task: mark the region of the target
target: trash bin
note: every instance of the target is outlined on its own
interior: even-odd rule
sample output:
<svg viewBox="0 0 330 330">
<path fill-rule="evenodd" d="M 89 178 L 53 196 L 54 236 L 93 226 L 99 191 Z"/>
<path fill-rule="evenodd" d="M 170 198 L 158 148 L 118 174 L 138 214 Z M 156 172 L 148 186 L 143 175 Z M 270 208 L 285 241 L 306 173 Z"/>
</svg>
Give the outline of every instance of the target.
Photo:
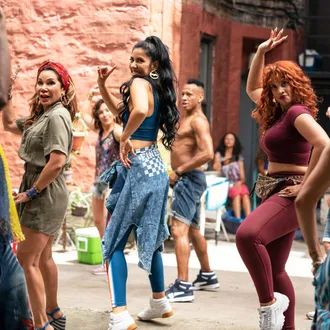
<svg viewBox="0 0 330 330">
<path fill-rule="evenodd" d="M 80 228 L 75 230 L 76 238 L 76 247 L 78 255 L 78 262 L 80 263 L 93 265 L 102 263 L 102 255 L 101 240 L 99 236 L 99 233 L 96 227 L 89 227 L 87 228 Z"/>
</svg>

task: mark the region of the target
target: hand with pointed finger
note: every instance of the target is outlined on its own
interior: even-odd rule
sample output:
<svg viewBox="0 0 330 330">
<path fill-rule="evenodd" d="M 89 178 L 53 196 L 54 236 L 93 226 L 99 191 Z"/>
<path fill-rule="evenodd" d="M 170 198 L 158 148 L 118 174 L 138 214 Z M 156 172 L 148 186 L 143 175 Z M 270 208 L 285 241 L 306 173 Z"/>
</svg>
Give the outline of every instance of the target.
<svg viewBox="0 0 330 330">
<path fill-rule="evenodd" d="M 278 196 L 283 197 L 295 197 L 297 196 L 301 186 L 301 184 L 296 184 L 298 185 L 289 186 L 281 190 L 278 194 Z"/>
<path fill-rule="evenodd" d="M 98 76 L 98 80 L 97 78 L 98 85 L 104 85 L 105 83 L 105 82 L 112 72 L 116 69 L 116 65 L 112 65 L 110 66 L 100 66 L 97 68 Z"/>
<path fill-rule="evenodd" d="M 283 29 L 282 29 L 278 31 L 277 26 L 275 29 L 271 30 L 270 37 L 265 41 L 258 46 L 258 51 L 259 51 L 265 54 L 266 53 L 279 45 L 284 41 L 286 40 L 288 36 L 287 35 L 283 36 Z"/>
</svg>

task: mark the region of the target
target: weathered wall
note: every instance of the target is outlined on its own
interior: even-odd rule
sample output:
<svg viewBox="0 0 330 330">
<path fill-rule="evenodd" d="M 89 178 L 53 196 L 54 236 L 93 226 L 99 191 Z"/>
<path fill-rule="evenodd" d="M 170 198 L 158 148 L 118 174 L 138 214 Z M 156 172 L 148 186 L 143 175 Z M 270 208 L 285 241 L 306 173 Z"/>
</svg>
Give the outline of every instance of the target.
<svg viewBox="0 0 330 330">
<path fill-rule="evenodd" d="M 200 40 L 202 34 L 206 34 L 214 38 L 214 47 L 212 77 L 212 120 L 211 125 L 214 144 L 216 146 L 221 136 L 227 131 L 239 132 L 240 100 L 241 76 L 247 71 L 248 57 L 259 42 L 268 38 L 270 31 L 269 27 L 248 24 L 232 18 L 217 1 L 191 0 L 184 0 L 182 8 L 181 61 L 180 72 L 180 82 L 184 83 L 187 78 L 199 76 Z M 274 51 L 265 59 L 270 62 L 279 59 L 288 59 L 295 60 L 299 46 L 299 33 L 292 30 L 284 30 L 290 36 L 284 46 Z M 250 47 L 244 47 L 245 41 L 249 42 Z M 283 18 L 280 25 L 284 25 Z M 251 3 L 259 1 L 248 1 Z"/>
<path fill-rule="evenodd" d="M 213 62 L 212 105 L 212 134 L 216 145 L 222 134 L 227 130 L 239 131 L 239 113 L 241 76 L 247 69 L 248 57 L 258 41 L 267 38 L 270 28 L 275 25 L 286 26 L 288 20 L 284 17 L 269 14 L 272 9 L 267 9 L 268 18 L 259 19 L 258 13 L 261 4 L 273 7 L 277 14 L 281 6 L 287 10 L 286 1 L 256 0 L 227 1 L 205 0 L 29 0 L 0 0 L 0 5 L 4 8 L 7 18 L 7 26 L 14 72 L 18 65 L 22 68 L 15 83 L 13 103 L 18 116 L 28 115 L 28 101 L 33 92 L 36 70 L 41 61 L 49 58 L 61 62 L 67 67 L 75 82 L 79 99 L 82 103 L 86 100 L 89 89 L 96 84 L 96 66 L 113 61 L 118 67 L 107 84 L 116 92 L 121 83 L 129 77 L 128 62 L 131 49 L 135 42 L 151 34 L 157 35 L 168 45 L 176 74 L 179 82 L 179 91 L 187 78 L 199 76 L 200 46 L 201 34 L 207 34 L 215 38 Z M 81 185 L 87 191 L 93 182 L 94 150 L 96 135 L 90 132 L 79 156 L 73 160 L 75 182 Z M 18 186 L 22 172 L 22 163 L 16 155 L 20 139 L 4 132 L 0 126 L 0 142 L 4 145 L 9 161 L 14 186 Z M 295 59 L 298 46 L 299 34 L 288 30 L 290 34 L 289 43 L 272 57 Z M 303 0 L 295 1 L 300 14 Z M 249 8 L 249 14 L 241 15 L 241 11 Z"/>
<path fill-rule="evenodd" d="M 128 62 L 132 46 L 138 41 L 151 34 L 157 34 L 168 45 L 171 53 L 178 54 L 178 42 L 174 39 L 180 37 L 180 7 L 181 1 L 157 0 L 58 0 L 8 0 L 4 1 L 0 0 L 0 4 L 4 9 L 7 19 L 7 29 L 10 46 L 13 71 L 19 66 L 21 68 L 13 89 L 13 103 L 15 110 L 19 116 L 25 116 L 29 113 L 28 101 L 33 93 L 36 71 L 39 64 L 46 59 L 51 59 L 63 63 L 69 71 L 75 83 L 79 101 L 85 101 L 90 88 L 95 85 L 97 76 L 97 66 L 111 62 L 115 63 L 118 68 L 109 79 L 108 86 L 116 92 L 122 82 L 129 78 Z M 94 146 L 97 134 L 90 132 L 79 156 L 73 160 L 75 182 L 81 185 L 87 191 L 93 182 L 94 170 Z M 8 159 L 14 187 L 18 186 L 21 178 L 23 162 L 17 157 L 17 152 L 20 138 L 4 132 L 1 125 L 0 132 L 0 141 L 4 146 Z M 178 64 L 174 69 L 179 70 Z"/>
</svg>

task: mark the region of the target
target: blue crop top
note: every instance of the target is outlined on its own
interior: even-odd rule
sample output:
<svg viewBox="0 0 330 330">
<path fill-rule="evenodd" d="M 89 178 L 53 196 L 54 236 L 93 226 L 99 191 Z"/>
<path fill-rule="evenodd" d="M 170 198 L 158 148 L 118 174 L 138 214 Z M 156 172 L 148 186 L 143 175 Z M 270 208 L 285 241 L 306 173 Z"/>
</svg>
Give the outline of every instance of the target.
<svg viewBox="0 0 330 330">
<path fill-rule="evenodd" d="M 156 141 L 160 123 L 159 116 L 159 98 L 154 86 L 152 86 L 154 101 L 154 109 L 153 114 L 145 119 L 141 124 L 139 128 L 131 135 L 130 139 L 136 140 L 151 141 Z M 122 118 L 124 129 L 125 129 L 127 123 L 130 115 L 130 111 L 127 107 L 122 114 Z"/>
</svg>

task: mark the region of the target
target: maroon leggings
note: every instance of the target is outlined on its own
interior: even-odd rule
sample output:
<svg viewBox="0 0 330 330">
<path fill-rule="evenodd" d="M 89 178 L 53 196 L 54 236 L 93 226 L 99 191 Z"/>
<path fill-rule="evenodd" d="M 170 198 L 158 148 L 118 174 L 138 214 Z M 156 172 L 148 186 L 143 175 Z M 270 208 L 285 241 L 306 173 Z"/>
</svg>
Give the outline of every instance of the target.
<svg viewBox="0 0 330 330">
<path fill-rule="evenodd" d="M 266 303 L 271 301 L 274 297 L 274 291 L 285 294 L 290 300 L 289 308 L 285 313 L 285 320 L 284 329 L 294 329 L 294 320 L 295 298 L 294 290 L 290 279 L 285 270 L 285 266 L 292 244 L 295 230 L 298 226 L 293 198 L 287 198 L 279 197 L 276 193 L 267 199 L 258 207 L 243 221 L 238 230 L 236 236 L 236 244 L 239 252 L 252 278 L 258 294 L 260 303 Z"/>
</svg>

